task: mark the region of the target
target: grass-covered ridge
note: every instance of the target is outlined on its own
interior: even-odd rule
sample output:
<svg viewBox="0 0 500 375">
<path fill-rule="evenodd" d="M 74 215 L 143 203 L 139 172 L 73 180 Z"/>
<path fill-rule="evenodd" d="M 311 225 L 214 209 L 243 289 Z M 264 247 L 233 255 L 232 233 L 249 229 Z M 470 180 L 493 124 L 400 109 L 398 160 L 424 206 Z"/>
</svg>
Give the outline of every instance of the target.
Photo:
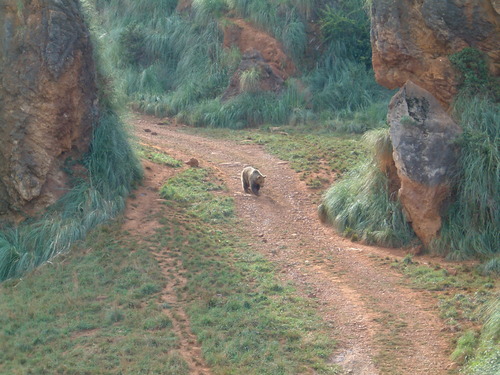
<svg viewBox="0 0 500 375">
<path fill-rule="evenodd" d="M 36 374 L 108 374 L 120 372 L 129 374 L 154 373 L 189 374 L 187 364 L 176 351 L 178 339 L 172 330 L 172 322 L 166 318 L 157 302 L 157 293 L 164 287 L 165 281 L 156 262 L 149 253 L 148 244 L 126 235 L 116 222 L 95 230 L 70 253 L 59 257 L 20 279 L 7 280 L 0 285 L 0 325 L 0 373 L 5 374 L 31 373 Z"/>
<path fill-rule="evenodd" d="M 376 84 L 367 57 L 370 53 L 369 32 L 369 18 L 362 0 L 354 0 L 326 7 L 318 0 L 196 0 L 190 8 L 176 11 L 177 2 L 172 0 L 158 0 L 143 6 L 132 0 L 84 0 L 93 18 L 99 22 L 102 32 L 100 36 L 106 45 L 105 54 L 107 62 L 113 67 L 120 91 L 135 108 L 150 114 L 176 116 L 183 121 L 197 126 L 226 127 L 236 129 L 268 123 L 285 124 L 295 119 L 297 114 L 308 121 L 336 120 L 340 117 L 351 119 L 368 107 L 378 110 L 377 119 L 384 118 L 385 107 L 376 104 L 388 102 L 390 92 Z M 232 23 L 231 18 L 244 18 L 280 41 L 288 55 L 292 57 L 300 72 L 297 76 L 288 79 L 282 92 L 278 94 L 260 91 L 256 85 L 258 78 L 251 69 L 243 73 L 240 80 L 244 89 L 243 94 L 222 102 L 221 98 L 241 59 L 241 53 L 237 47 L 223 48 L 224 30 Z M 355 131 L 362 132 L 368 127 L 379 127 L 379 121 L 371 121 Z M 314 46 L 308 44 L 307 32 L 315 32 Z M 344 33 L 344 23 L 355 29 L 355 33 Z"/>
</svg>

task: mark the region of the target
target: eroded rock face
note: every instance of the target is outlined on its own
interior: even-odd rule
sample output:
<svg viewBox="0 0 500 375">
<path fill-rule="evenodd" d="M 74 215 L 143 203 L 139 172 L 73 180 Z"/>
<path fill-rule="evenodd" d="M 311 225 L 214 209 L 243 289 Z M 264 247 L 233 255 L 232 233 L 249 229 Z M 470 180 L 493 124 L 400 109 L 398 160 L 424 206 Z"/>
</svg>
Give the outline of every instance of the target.
<svg viewBox="0 0 500 375">
<path fill-rule="evenodd" d="M 402 87 L 406 81 L 410 80 L 432 93 L 446 109 L 457 92 L 457 78 L 448 58 L 449 55 L 460 51 L 466 47 L 473 47 L 483 51 L 489 56 L 490 70 L 495 75 L 500 74 L 500 20 L 498 0 L 373 0 L 372 13 L 372 60 L 377 82 L 391 89 Z"/>
<path fill-rule="evenodd" d="M 296 68 L 291 58 L 286 55 L 281 44 L 275 38 L 264 32 L 254 27 L 249 23 L 241 19 L 232 19 L 230 25 L 224 29 L 224 47 L 236 47 L 241 51 L 242 55 L 257 50 L 263 59 L 271 68 L 275 74 L 285 80 L 292 75 L 296 73 Z"/>
<path fill-rule="evenodd" d="M 97 117 L 97 106 L 95 76 L 91 44 L 88 31 L 83 21 L 78 0 L 36 0 L 20 2 L 15 0 L 3 0 L 0 4 L 0 206 L 0 214 L 23 211 L 29 213 L 50 203 L 65 192 L 65 174 L 61 168 L 68 155 L 78 159 L 88 148 L 93 123 Z"/>
<path fill-rule="evenodd" d="M 233 76 L 228 87 L 222 96 L 222 100 L 226 100 L 242 93 L 245 89 L 241 87 L 241 76 L 246 72 L 253 70 L 258 71 L 258 90 L 265 91 L 270 91 L 276 93 L 281 92 L 284 86 L 284 80 L 272 69 L 271 65 L 266 62 L 258 50 L 248 50 L 243 54 L 241 62 Z"/>
<path fill-rule="evenodd" d="M 390 126 L 390 135 L 393 148 L 393 156 L 401 186 L 398 193 L 408 221 L 412 224 L 413 229 L 426 247 L 436 236 L 441 226 L 441 209 L 442 205 L 450 193 L 458 155 L 458 149 L 456 141 L 461 132 L 460 128 L 445 111 L 436 99 L 426 91 L 409 80 L 392 99 L 389 106 L 388 119 Z"/>
</svg>

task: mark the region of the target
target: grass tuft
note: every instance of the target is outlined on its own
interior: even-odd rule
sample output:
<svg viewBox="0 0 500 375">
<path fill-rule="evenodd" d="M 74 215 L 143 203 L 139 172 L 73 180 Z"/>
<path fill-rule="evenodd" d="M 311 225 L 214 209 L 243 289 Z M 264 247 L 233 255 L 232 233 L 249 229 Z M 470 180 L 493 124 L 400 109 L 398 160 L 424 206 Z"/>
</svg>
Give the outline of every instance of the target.
<svg viewBox="0 0 500 375">
<path fill-rule="evenodd" d="M 414 238 L 414 234 L 404 217 L 399 202 L 389 195 L 389 182 L 387 176 L 378 166 L 376 158 L 362 164 L 348 173 L 344 178 L 333 185 L 325 194 L 318 210 L 319 215 L 322 221 L 330 223 L 342 234 L 354 240 L 360 240 L 370 244 L 379 244 L 389 246 L 401 246 L 408 245 Z M 388 148 L 391 147 L 387 128 L 375 131 L 369 132 L 363 137 L 365 141 L 371 143 L 372 151 L 374 155 L 388 152 Z"/>
<path fill-rule="evenodd" d="M 250 69 L 243 72 L 242 71 L 240 78 L 240 90 L 243 92 L 254 92 L 258 91 L 259 87 L 260 79 L 260 73 L 258 69 L 254 68 Z"/>
</svg>

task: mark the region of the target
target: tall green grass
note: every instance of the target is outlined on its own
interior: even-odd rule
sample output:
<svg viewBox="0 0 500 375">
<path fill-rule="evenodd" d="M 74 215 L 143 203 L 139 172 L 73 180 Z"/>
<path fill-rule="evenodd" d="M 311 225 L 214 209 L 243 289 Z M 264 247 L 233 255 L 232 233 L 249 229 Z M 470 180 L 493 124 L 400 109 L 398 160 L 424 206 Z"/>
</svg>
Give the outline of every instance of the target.
<svg viewBox="0 0 500 375">
<path fill-rule="evenodd" d="M 457 189 L 453 203 L 445 215 L 439 238 L 432 245 L 433 250 L 454 259 L 479 258 L 486 259 L 499 255 L 500 246 L 500 129 L 498 125 L 500 121 L 500 106 L 488 98 L 474 97 L 463 95 L 458 97 L 454 105 L 454 113 L 464 132 L 460 140 L 461 152 L 458 163 Z"/>
<path fill-rule="evenodd" d="M 389 195 L 389 181 L 384 172 L 380 170 L 375 157 L 351 171 L 329 189 L 325 194 L 318 210 L 322 221 L 329 223 L 345 236 L 371 244 L 379 244 L 389 246 L 401 246 L 408 245 L 414 238 L 414 233 L 405 219 L 399 201 Z M 365 133 L 364 140 L 371 145 L 373 155 L 380 153 L 390 153 L 392 149 L 387 128 Z"/>
<path fill-rule="evenodd" d="M 350 0 L 346 1 L 338 2 L 332 6 L 328 4 L 320 10 L 321 16 L 319 21 L 325 40 L 332 42 L 336 42 L 341 41 L 345 46 L 346 50 L 353 61 L 362 62 L 367 67 L 371 67 L 370 21 L 367 10 L 371 7 L 366 0 Z"/>
<path fill-rule="evenodd" d="M 364 109 L 375 103 L 381 102 L 388 103 L 390 97 L 392 92 L 378 85 L 375 81 L 372 70 L 367 70 L 365 66 L 359 62 L 350 58 L 345 44 L 337 42 L 331 44 L 329 49 L 318 63 L 317 68 L 310 73 L 306 78 L 313 96 L 312 103 L 316 111 L 328 110 L 334 113 L 341 112 L 350 113 Z"/>
<path fill-rule="evenodd" d="M 287 123 L 297 111 L 305 111 L 307 104 L 306 94 L 300 88 L 296 81 L 289 80 L 282 94 L 278 95 L 272 93 L 249 90 L 224 102 L 217 98 L 215 99 L 202 102 L 188 110 L 183 111 L 177 116 L 179 120 L 196 126 L 205 126 L 219 128 L 241 129 L 250 126 L 258 125 L 263 123 L 278 124 Z"/>
<path fill-rule="evenodd" d="M 99 123 L 95 129 L 90 151 L 83 161 L 88 170 L 88 179 L 82 180 L 55 204 L 42 216 L 28 220 L 17 226 L 5 226 L 0 233 L 0 280 L 17 277 L 49 260 L 57 255 L 68 251 L 73 243 L 84 238 L 90 229 L 114 217 L 124 209 L 126 196 L 142 175 L 142 170 L 129 145 L 121 122 L 115 113 L 103 113 Z"/>
<path fill-rule="evenodd" d="M 106 59 L 113 67 L 117 86 L 135 109 L 159 116 L 178 116 L 181 120 L 197 126 L 240 128 L 268 123 L 279 124 L 319 118 L 336 121 L 342 118 L 353 120 L 353 114 L 380 102 L 388 102 L 388 91 L 377 86 L 371 70 L 352 52 L 350 39 L 343 33 L 334 38 L 325 34 L 318 63 L 303 63 L 308 47 L 308 19 L 321 17 L 320 6 L 313 0 L 198 0 L 193 3 L 192 9 L 181 14 L 175 11 L 171 0 L 156 1 L 143 5 L 133 0 L 83 0 L 92 9 L 91 16 L 100 22 L 100 36 L 106 47 L 103 51 Z M 246 18 L 278 39 L 303 72 L 301 90 L 297 89 L 297 81 L 289 82 L 282 93 L 272 94 L 258 91 L 255 86 L 257 78 L 252 70 L 242 75 L 244 91 L 240 98 L 224 101 L 220 99 L 239 63 L 241 57 L 235 49 L 222 48 L 223 30 L 228 21 L 223 18 L 229 13 Z M 350 0 L 348 6 L 336 6 L 335 14 L 352 19 L 347 10 L 358 7 L 359 0 Z M 344 130 L 355 129 L 358 133 L 381 123 L 374 120 L 368 127 L 366 121 L 360 126 L 356 118 Z M 362 10 L 355 15 L 366 24 L 369 20 L 367 13 Z M 366 35 L 358 38 L 369 40 Z M 330 16 L 334 10 L 329 8 Z"/>
<path fill-rule="evenodd" d="M 477 340 L 477 347 L 472 358 L 469 358 L 466 368 L 467 374 L 472 375 L 494 375 L 500 373 L 500 348 L 498 344 L 500 341 L 500 298 L 498 298 L 491 302 L 484 312 L 484 325 L 480 334 Z"/>
</svg>

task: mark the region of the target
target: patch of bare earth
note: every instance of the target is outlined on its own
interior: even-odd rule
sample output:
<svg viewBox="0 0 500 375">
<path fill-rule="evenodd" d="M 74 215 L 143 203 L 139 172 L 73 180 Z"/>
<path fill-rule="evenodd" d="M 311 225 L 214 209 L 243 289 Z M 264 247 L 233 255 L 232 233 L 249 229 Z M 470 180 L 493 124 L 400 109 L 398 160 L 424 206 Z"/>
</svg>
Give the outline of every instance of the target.
<svg viewBox="0 0 500 375">
<path fill-rule="evenodd" d="M 266 153 L 261 146 L 211 139 L 184 134 L 174 125 L 161 125 L 159 119 L 137 115 L 132 121 L 136 136 L 144 143 L 158 148 L 181 160 L 198 159 L 201 167 L 210 167 L 218 170 L 235 199 L 236 209 L 245 226 L 243 235 L 249 237 L 256 248 L 279 267 L 281 279 L 293 282 L 301 294 L 319 302 L 318 314 L 324 319 L 325 327 L 338 342 L 337 346 L 331 357 L 331 361 L 340 365 L 347 374 L 365 375 L 388 374 L 434 375 L 447 374 L 454 366 L 449 359 L 452 335 L 438 317 L 436 300 L 427 293 L 410 289 L 401 276 L 379 261 L 380 257 L 403 258 L 405 251 L 366 246 L 346 240 L 336 235 L 333 230 L 320 224 L 311 192 L 286 163 Z M 149 210 L 154 210 L 158 196 L 155 191 L 164 178 L 158 180 L 146 178 L 142 191 L 137 192 L 135 202 L 144 197 L 140 202 L 141 210 L 134 219 L 132 210 L 126 215 L 135 221 L 129 224 L 129 230 L 134 230 L 140 222 L 142 228 L 148 225 Z M 245 165 L 252 165 L 268 176 L 260 197 L 242 193 L 239 173 Z M 181 344 L 195 348 L 187 356 L 198 356 L 199 350 L 190 332 Z M 166 275 L 170 272 L 170 260 L 157 253 Z M 174 290 L 165 290 L 165 300 L 175 300 Z M 177 323 L 189 327 L 187 316 L 183 313 Z M 201 371 L 193 366 L 193 374 L 205 370 L 205 366 Z M 156 166 L 157 176 L 161 176 L 160 167 Z M 178 307 L 182 312 L 182 301 L 178 301 Z M 180 275 L 179 283 L 184 282 Z"/>
<path fill-rule="evenodd" d="M 184 306 L 183 296 L 177 292 L 186 284 L 185 271 L 177 258 L 171 257 L 167 248 L 153 253 L 159 264 L 167 282 L 161 293 L 161 302 L 164 314 L 168 316 L 172 323 L 173 330 L 178 338 L 179 342 L 177 353 L 182 356 L 188 365 L 191 374 L 202 375 L 207 375 L 211 374 L 209 367 L 204 363 L 200 346 L 191 330 L 189 321 Z M 145 173 L 143 183 L 134 193 L 133 197 L 128 200 L 123 229 L 135 236 L 145 238 L 154 234 L 156 229 L 161 227 L 156 218 L 164 212 L 159 194 L 159 190 L 166 180 L 174 175 L 175 171 L 171 168 L 164 167 L 143 159 L 143 165 Z"/>
</svg>

